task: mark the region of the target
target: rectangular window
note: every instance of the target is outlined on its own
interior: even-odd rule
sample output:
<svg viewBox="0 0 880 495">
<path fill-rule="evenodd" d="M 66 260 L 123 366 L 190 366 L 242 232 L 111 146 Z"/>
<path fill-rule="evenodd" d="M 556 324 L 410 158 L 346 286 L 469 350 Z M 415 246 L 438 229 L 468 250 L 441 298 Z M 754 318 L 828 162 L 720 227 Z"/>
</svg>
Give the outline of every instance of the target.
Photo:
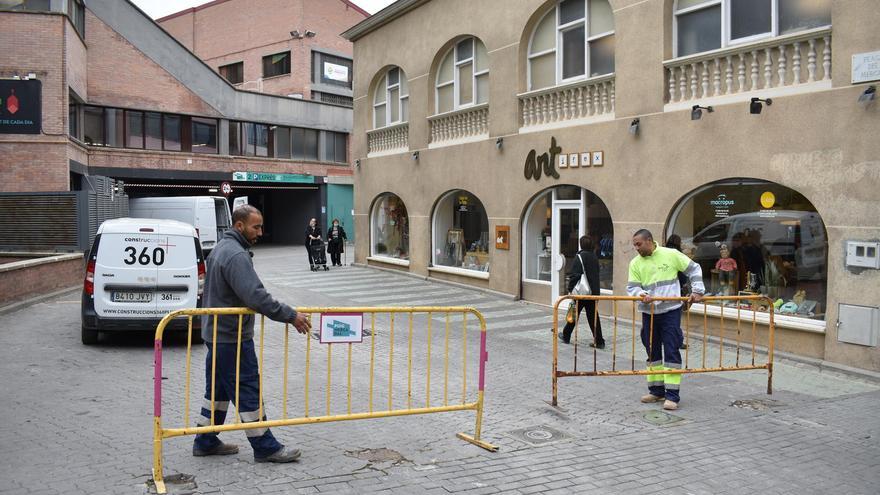
<svg viewBox="0 0 880 495">
<path fill-rule="evenodd" d="M 256 138 L 255 145 L 255 156 L 266 157 L 268 156 L 268 138 L 269 132 L 268 125 L 260 124 L 254 124 Z"/>
<path fill-rule="evenodd" d="M 318 52 L 313 52 L 312 57 L 312 82 L 319 82 L 325 84 L 351 88 L 352 80 L 352 60 Z"/>
<path fill-rule="evenodd" d="M 293 158 L 318 161 L 318 131 L 310 129 L 294 128 L 291 131 L 292 136 Z"/>
<path fill-rule="evenodd" d="M 585 73 L 585 30 L 583 25 L 562 33 L 562 78 L 566 79 L 574 77 L 581 76 Z"/>
<path fill-rule="evenodd" d="M 772 11 L 771 0 L 741 0 L 730 3 L 731 29 L 730 39 L 734 40 L 771 32 L 772 28 Z"/>
<path fill-rule="evenodd" d="M 328 162 L 347 163 L 347 153 L 346 146 L 347 134 L 328 131 L 324 132 L 324 155 L 323 160 Z"/>
<path fill-rule="evenodd" d="M 104 108 L 85 106 L 83 110 L 83 118 L 84 122 L 83 131 L 83 142 L 90 145 L 97 146 L 105 146 L 104 131 Z"/>
<path fill-rule="evenodd" d="M 125 142 L 124 111 L 121 109 L 106 108 L 104 116 L 105 120 L 105 145 L 111 147 L 123 147 Z"/>
<path fill-rule="evenodd" d="M 243 82 L 243 62 L 239 62 L 230 64 L 219 67 L 219 71 L 222 77 L 226 79 L 232 84 L 238 84 Z"/>
<path fill-rule="evenodd" d="M 778 0 L 779 20 L 779 34 L 782 35 L 799 30 L 808 29 L 831 25 L 831 0 L 814 0 L 810 1 L 796 0 Z"/>
<path fill-rule="evenodd" d="M 336 137 L 335 142 L 335 161 L 341 163 L 345 163 L 348 161 L 347 152 L 347 134 L 341 133 L 335 133 Z"/>
<path fill-rule="evenodd" d="M 242 124 L 242 128 L 243 156 L 255 156 L 256 134 L 255 124 L 244 122 Z"/>
<path fill-rule="evenodd" d="M 677 16 L 678 35 L 677 40 L 678 45 L 677 50 L 678 56 L 684 56 L 720 48 L 721 44 L 721 5 L 710 7 Z"/>
<path fill-rule="evenodd" d="M 154 112 L 145 112 L 145 145 L 146 149 L 157 150 L 162 150 L 162 114 Z"/>
<path fill-rule="evenodd" d="M 214 119 L 191 117 L 192 127 L 192 152 L 197 153 L 217 153 L 217 121 Z"/>
<path fill-rule="evenodd" d="M 291 128 L 278 126 L 274 130 L 270 129 L 274 143 L 274 157 L 278 158 L 287 159 L 291 159 Z"/>
<path fill-rule="evenodd" d="M 71 99 L 71 103 L 69 104 L 68 121 L 68 130 L 69 136 L 73 137 L 78 139 L 78 130 L 79 126 L 78 111 L 78 106 Z"/>
<path fill-rule="evenodd" d="M 125 147 L 130 148 L 144 148 L 143 112 L 126 110 L 125 112 L 126 124 Z"/>
<path fill-rule="evenodd" d="M 266 56 L 263 57 L 263 77 L 271 77 L 290 73 L 291 67 L 291 57 L 290 51 Z"/>
<path fill-rule="evenodd" d="M 163 115 L 163 149 L 167 151 L 181 151 L 181 120 L 180 116 L 174 115 Z"/>
<path fill-rule="evenodd" d="M 85 38 L 85 8 L 82 0 L 68 0 L 67 5 L 67 13 L 75 29 L 81 37 Z"/>
<path fill-rule="evenodd" d="M 242 155 L 241 138 L 241 122 L 229 121 L 228 124 L 229 146 L 229 155 Z"/>
</svg>

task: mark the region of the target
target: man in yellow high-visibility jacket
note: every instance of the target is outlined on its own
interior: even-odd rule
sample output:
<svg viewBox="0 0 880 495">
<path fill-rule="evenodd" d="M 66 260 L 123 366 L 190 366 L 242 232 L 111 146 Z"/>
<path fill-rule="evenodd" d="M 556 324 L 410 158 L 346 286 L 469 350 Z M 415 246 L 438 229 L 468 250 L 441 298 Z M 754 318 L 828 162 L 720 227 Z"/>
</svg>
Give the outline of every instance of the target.
<svg viewBox="0 0 880 495">
<path fill-rule="evenodd" d="M 657 374 L 647 375 L 649 393 L 640 399 L 645 403 L 664 401 L 663 409 L 676 410 L 680 399 L 681 374 L 663 374 L 662 370 L 682 368 L 682 361 L 679 349 L 684 340 L 681 328 L 681 301 L 657 301 L 656 298 L 680 297 L 679 271 L 688 275 L 692 288 L 690 302 L 700 302 L 705 291 L 702 279 L 702 271 L 699 265 L 677 250 L 658 246 L 649 230 L 641 229 L 633 235 L 633 244 L 639 255 L 630 261 L 627 289 L 628 296 L 640 297 L 639 310 L 642 314 L 641 339 L 648 355 L 647 364 L 649 370 L 658 370 Z M 653 327 L 651 312 L 653 304 Z"/>
</svg>

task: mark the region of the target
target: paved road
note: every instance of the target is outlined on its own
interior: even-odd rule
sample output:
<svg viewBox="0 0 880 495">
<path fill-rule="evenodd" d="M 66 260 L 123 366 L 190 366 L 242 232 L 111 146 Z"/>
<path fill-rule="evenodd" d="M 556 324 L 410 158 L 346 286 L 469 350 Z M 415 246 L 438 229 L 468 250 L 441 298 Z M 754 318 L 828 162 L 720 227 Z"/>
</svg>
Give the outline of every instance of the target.
<svg viewBox="0 0 880 495">
<path fill-rule="evenodd" d="M 524 493 L 818 493 L 874 494 L 880 484 L 880 384 L 794 362 L 777 361 L 774 395 L 764 395 L 765 375 L 755 371 L 684 377 L 681 409 L 662 426 L 645 420 L 659 407 L 637 403 L 644 390 L 644 378 L 573 378 L 560 381 L 560 409 L 550 407 L 550 312 L 546 308 L 503 299 L 492 295 L 382 271 L 349 266 L 322 273 L 309 272 L 301 248 L 262 247 L 254 259 L 271 293 L 298 306 L 384 305 L 467 305 L 477 307 L 488 320 L 489 350 L 484 439 L 501 447 L 493 454 L 456 439 L 455 432 L 473 432 L 474 414 L 462 412 L 279 428 L 274 431 L 283 442 L 304 448 L 302 461 L 292 465 L 254 464 L 242 432 L 225 433 L 223 437 L 242 446 L 240 455 L 221 458 L 192 458 L 190 437 L 167 440 L 165 450 L 166 476 L 181 473 L 194 475 L 194 484 L 171 485 L 174 493 Z M 79 343 L 79 294 L 69 294 L 0 317 L 0 370 L 4 391 L 0 409 L 0 493 L 143 493 L 150 473 L 152 404 L 152 338 L 149 333 L 106 337 L 99 346 L 85 347 Z M 432 315 L 431 389 L 427 384 L 428 315 L 414 317 L 411 342 L 408 317 L 396 317 L 393 360 L 389 361 L 391 318 L 380 314 L 375 323 L 374 408 L 387 408 L 389 387 L 394 408 L 443 402 L 445 315 Z M 468 348 L 467 401 L 474 398 L 478 333 L 472 323 L 463 336 L 461 318 L 451 317 L 448 402 L 461 402 L 461 349 L 465 336 Z M 179 426 L 183 419 L 185 341 L 178 337 L 165 344 L 164 416 L 166 426 Z M 266 326 L 265 383 L 268 414 L 274 419 L 282 414 L 283 325 L 271 323 Z M 288 415 L 302 415 L 304 407 L 305 336 L 291 336 Z M 326 413 L 327 347 L 310 340 L 310 415 Z M 370 337 L 352 348 L 352 408 L 363 411 L 369 401 Z M 331 415 L 347 412 L 347 347 L 334 346 L 331 369 Z M 203 385 L 203 346 L 193 349 L 192 415 Z M 592 366 L 592 354 L 580 348 L 581 366 Z M 609 350 L 598 353 L 598 366 L 610 365 Z M 562 363 L 571 363 L 572 347 L 563 348 Z M 707 360 L 718 359 L 718 348 L 708 347 Z M 700 344 L 694 341 L 692 359 L 701 359 Z M 412 379 L 408 372 L 408 348 L 412 341 Z M 627 336 L 631 327 L 621 322 L 618 334 Z M 735 354 L 725 349 L 725 363 Z"/>
</svg>

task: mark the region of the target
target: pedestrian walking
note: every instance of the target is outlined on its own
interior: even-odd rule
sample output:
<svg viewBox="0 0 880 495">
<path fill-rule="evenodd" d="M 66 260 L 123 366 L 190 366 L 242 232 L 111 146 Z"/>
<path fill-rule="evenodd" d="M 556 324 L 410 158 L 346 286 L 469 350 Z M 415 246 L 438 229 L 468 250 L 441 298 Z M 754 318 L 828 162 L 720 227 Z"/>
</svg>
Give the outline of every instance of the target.
<svg viewBox="0 0 880 495">
<path fill-rule="evenodd" d="M 347 236 L 343 227 L 340 225 L 339 220 L 334 218 L 331 226 L 328 230 L 328 242 L 327 251 L 330 253 L 333 266 L 342 266 L 340 255 L 344 252 L 344 243 L 347 239 Z"/>
<path fill-rule="evenodd" d="M 299 333 L 307 334 L 311 327 L 308 319 L 289 306 L 276 300 L 267 292 L 254 269 L 250 248 L 262 234 L 263 218 L 259 210 L 248 204 L 235 209 L 232 216 L 233 228 L 225 232 L 208 259 L 203 304 L 204 308 L 231 307 L 247 307 L 276 321 L 292 323 Z M 266 420 L 266 414 L 259 418 L 260 402 L 260 373 L 253 340 L 255 315 L 242 316 L 240 352 L 240 370 L 236 360 L 238 349 L 239 315 L 216 316 L 216 342 L 214 342 L 214 326 L 210 316 L 202 316 L 202 337 L 207 348 L 205 401 L 197 422 L 198 427 L 210 425 L 213 399 L 214 424 L 224 424 L 229 404 L 236 399 L 236 375 L 239 370 L 238 404 L 232 404 L 238 409 L 241 421 L 246 423 Z M 255 462 L 292 462 L 301 456 L 300 450 L 287 447 L 278 442 L 268 428 L 246 429 L 247 439 L 252 446 Z M 221 442 L 217 433 L 203 433 L 196 436 L 193 447 L 193 456 L 229 455 L 238 453 L 238 446 Z"/>
<path fill-rule="evenodd" d="M 684 272 L 691 284 L 692 291 L 688 302 L 700 302 L 705 291 L 700 266 L 682 253 L 674 249 L 658 246 L 649 230 L 641 229 L 634 234 L 632 242 L 638 254 L 630 263 L 627 290 L 628 295 L 641 298 L 638 308 L 642 315 L 641 339 L 647 354 L 647 368 L 659 372 L 647 376 L 649 392 L 640 399 L 645 403 L 664 401 L 663 408 L 669 410 L 677 410 L 680 399 L 681 374 L 663 374 L 663 370 L 680 369 L 682 365 L 680 347 L 683 342 L 683 334 L 680 326 L 682 301 L 656 301 L 655 298 L 680 297 L 681 288 L 678 281 L 678 272 Z"/>
<path fill-rule="evenodd" d="M 321 256 L 323 253 L 323 245 L 322 232 L 315 218 L 311 218 L 305 234 L 305 245 L 307 250 L 310 267 L 312 271 L 317 271 L 320 264 L 324 266 L 327 270 L 325 257 Z"/>
<path fill-rule="evenodd" d="M 598 259 L 594 252 L 592 239 L 586 235 L 579 238 L 580 249 L 568 275 L 567 284 L 567 292 L 571 294 L 581 277 L 585 273 L 590 289 L 591 295 L 599 295 L 600 291 L 599 272 L 600 268 Z M 569 343 L 576 322 L 582 310 L 586 308 L 586 314 L 593 336 L 593 342 L 590 343 L 590 347 L 604 349 L 605 343 L 602 333 L 601 322 L 596 313 L 596 300 L 577 300 L 577 311 L 573 319 L 567 322 L 560 337 L 564 343 Z"/>
</svg>

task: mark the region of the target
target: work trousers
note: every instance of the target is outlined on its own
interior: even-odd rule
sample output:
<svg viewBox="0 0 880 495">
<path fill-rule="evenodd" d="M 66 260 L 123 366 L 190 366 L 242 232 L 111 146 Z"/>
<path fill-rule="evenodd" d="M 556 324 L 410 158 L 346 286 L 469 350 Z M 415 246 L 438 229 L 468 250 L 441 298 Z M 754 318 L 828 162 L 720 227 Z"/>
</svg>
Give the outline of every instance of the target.
<svg viewBox="0 0 880 495">
<path fill-rule="evenodd" d="M 235 383 L 237 343 L 216 343 L 216 360 L 217 370 L 214 389 L 214 425 L 224 424 L 230 402 L 237 406 L 242 423 L 266 420 L 266 415 L 259 417 L 260 404 L 259 397 L 259 367 L 254 348 L 254 341 L 251 339 L 242 341 L 239 392 L 239 405 L 234 404 L 236 393 Z M 244 430 L 257 458 L 268 457 L 283 448 L 268 428 L 257 428 Z M 208 350 L 206 358 L 206 385 L 205 400 L 197 422 L 197 426 L 206 426 L 211 424 L 211 408 L 213 343 L 205 341 Z M 204 450 L 211 450 L 221 443 L 217 433 L 197 434 L 194 447 Z"/>
<path fill-rule="evenodd" d="M 683 341 L 683 334 L 680 326 L 681 320 L 681 307 L 668 312 L 653 315 L 653 333 L 651 329 L 651 313 L 642 313 L 642 324 L 641 339 L 647 353 L 647 370 L 658 370 L 660 373 L 647 375 L 648 387 L 651 394 L 675 402 L 679 402 L 681 374 L 664 374 L 662 370 L 673 369 L 679 369 L 683 366 L 679 349 Z"/>
<path fill-rule="evenodd" d="M 594 341 L 597 346 L 603 346 L 605 342 L 602 335 L 601 320 L 596 313 L 596 300 L 577 300 L 578 310 L 577 315 L 580 315 L 582 310 L 586 309 L 585 315 L 577 318 L 587 319 L 594 338 Z M 567 322 L 563 330 L 563 337 L 565 341 L 569 341 L 574 330 L 575 322 Z"/>
</svg>

